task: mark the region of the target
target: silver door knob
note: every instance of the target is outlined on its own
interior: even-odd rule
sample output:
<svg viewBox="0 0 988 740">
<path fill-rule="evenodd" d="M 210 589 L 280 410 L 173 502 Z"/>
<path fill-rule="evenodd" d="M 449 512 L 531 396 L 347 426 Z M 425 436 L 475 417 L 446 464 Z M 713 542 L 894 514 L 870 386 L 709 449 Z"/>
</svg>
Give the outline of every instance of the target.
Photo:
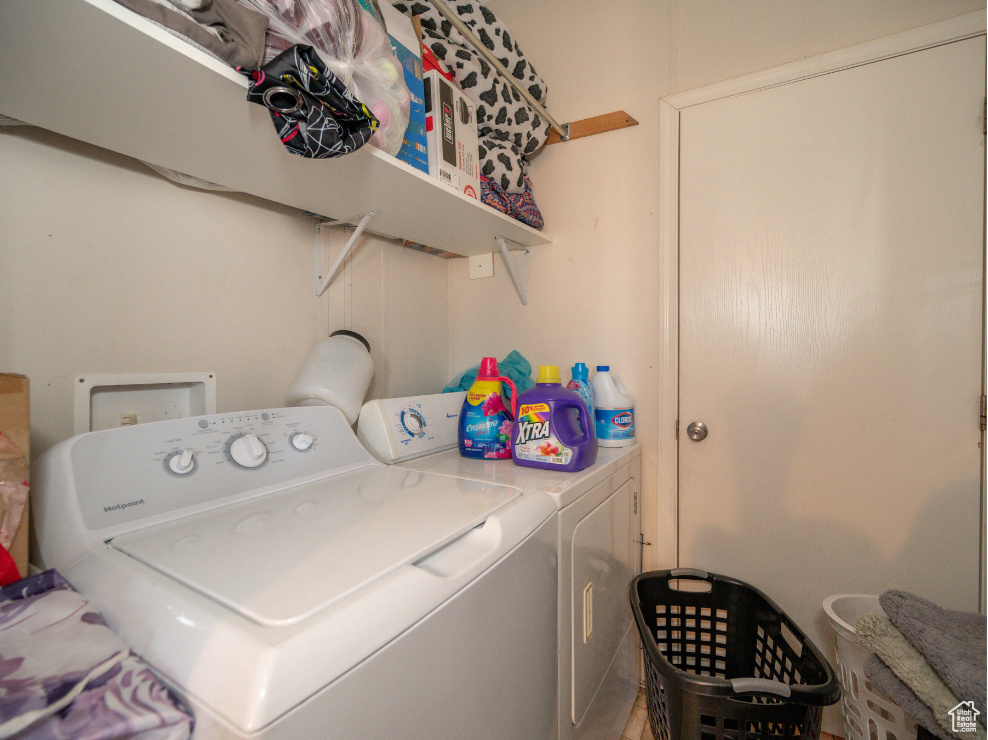
<svg viewBox="0 0 988 740">
<path fill-rule="evenodd" d="M 706 425 L 702 422 L 691 422 L 687 428 L 687 435 L 694 441 L 699 442 L 706 438 L 708 431 Z"/>
</svg>

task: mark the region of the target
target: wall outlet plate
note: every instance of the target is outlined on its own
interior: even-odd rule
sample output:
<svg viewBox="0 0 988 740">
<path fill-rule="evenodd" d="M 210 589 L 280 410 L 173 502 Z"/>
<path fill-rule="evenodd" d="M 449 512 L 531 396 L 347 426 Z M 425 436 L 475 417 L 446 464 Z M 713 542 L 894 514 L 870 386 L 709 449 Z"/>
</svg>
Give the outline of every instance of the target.
<svg viewBox="0 0 988 740">
<path fill-rule="evenodd" d="M 469 279 L 489 278 L 494 276 L 493 253 L 477 255 L 469 257 Z"/>
</svg>

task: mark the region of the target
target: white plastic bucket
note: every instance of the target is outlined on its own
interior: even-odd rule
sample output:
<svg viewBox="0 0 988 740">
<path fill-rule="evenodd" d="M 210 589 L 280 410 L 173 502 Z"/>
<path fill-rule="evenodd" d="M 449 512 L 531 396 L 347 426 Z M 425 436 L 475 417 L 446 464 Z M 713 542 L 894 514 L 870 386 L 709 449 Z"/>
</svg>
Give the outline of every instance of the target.
<svg viewBox="0 0 988 740">
<path fill-rule="evenodd" d="M 841 706 L 847 740 L 913 740 L 917 733 L 917 725 L 899 706 L 893 703 L 868 681 L 864 673 L 865 662 L 872 653 L 859 642 L 855 634 L 855 626 L 859 618 L 866 614 L 883 614 L 878 597 L 872 595 L 845 594 L 829 596 L 822 604 L 835 634 L 836 658 L 837 671 L 842 691 Z"/>
<path fill-rule="evenodd" d="M 355 332 L 339 330 L 315 345 L 309 352 L 287 394 L 286 405 L 293 406 L 331 405 L 340 409 L 351 425 L 355 423 L 373 375 L 373 364 L 368 341 Z"/>
</svg>

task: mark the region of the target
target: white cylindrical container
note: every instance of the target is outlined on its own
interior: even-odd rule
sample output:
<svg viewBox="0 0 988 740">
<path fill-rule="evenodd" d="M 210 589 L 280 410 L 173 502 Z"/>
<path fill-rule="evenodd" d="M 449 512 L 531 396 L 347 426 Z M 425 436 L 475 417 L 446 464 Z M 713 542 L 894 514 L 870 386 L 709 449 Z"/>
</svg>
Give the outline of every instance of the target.
<svg viewBox="0 0 988 740">
<path fill-rule="evenodd" d="M 373 374 L 373 364 L 368 341 L 355 332 L 340 329 L 315 345 L 307 355 L 287 394 L 286 405 L 293 406 L 332 405 L 341 410 L 352 426 L 356 421 Z"/>
<path fill-rule="evenodd" d="M 609 447 L 629 446 L 635 442 L 634 415 L 634 402 L 618 377 L 609 371 L 609 366 L 597 366 L 597 371 L 593 379 L 595 407 L 594 413 L 595 423 L 595 432 L 600 446 Z"/>
</svg>

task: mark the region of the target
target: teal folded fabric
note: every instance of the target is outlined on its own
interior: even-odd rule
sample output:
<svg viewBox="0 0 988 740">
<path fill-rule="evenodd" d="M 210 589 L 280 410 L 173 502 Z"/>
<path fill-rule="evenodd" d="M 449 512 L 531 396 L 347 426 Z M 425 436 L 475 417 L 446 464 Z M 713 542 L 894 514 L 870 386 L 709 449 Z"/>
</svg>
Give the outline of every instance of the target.
<svg viewBox="0 0 988 740">
<path fill-rule="evenodd" d="M 498 369 L 501 375 L 510 379 L 515 383 L 518 393 L 522 393 L 535 385 L 534 381 L 530 378 L 532 367 L 528 360 L 517 351 L 513 350 L 503 359 L 498 361 Z M 449 382 L 443 391 L 444 393 L 466 391 L 473 385 L 480 368 L 479 364 L 466 370 Z M 505 385 L 505 394 L 510 398 L 510 388 Z"/>
</svg>

